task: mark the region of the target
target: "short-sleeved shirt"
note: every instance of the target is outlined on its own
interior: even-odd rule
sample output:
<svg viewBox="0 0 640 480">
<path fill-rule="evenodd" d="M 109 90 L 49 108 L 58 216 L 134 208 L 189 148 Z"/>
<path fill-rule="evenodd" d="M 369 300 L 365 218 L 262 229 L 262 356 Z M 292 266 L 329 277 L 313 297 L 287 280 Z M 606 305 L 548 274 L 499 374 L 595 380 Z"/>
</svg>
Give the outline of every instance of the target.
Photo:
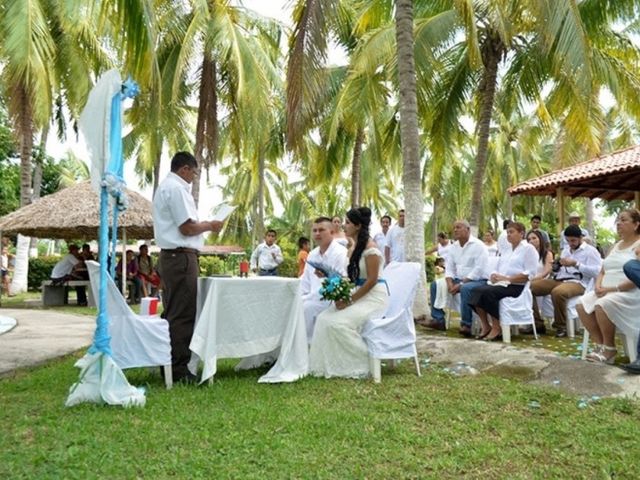
<svg viewBox="0 0 640 480">
<path fill-rule="evenodd" d="M 386 239 L 386 247 L 388 247 L 390 251 L 390 261 L 403 262 L 405 261 L 405 248 L 404 244 L 405 236 L 405 229 L 396 224 L 388 231 Z"/>
<path fill-rule="evenodd" d="M 202 235 L 185 236 L 180 232 L 179 227 L 189 220 L 198 222 L 197 209 L 191 191 L 191 185 L 171 171 L 160 184 L 153 198 L 153 210 L 154 232 L 156 243 L 161 249 L 190 248 L 200 250 L 205 242 Z"/>
<path fill-rule="evenodd" d="M 62 258 L 54 267 L 51 274 L 51 278 L 55 279 L 64 277 L 72 273 L 74 267 L 79 263 L 79 259 L 74 256 L 73 254 L 69 253 Z"/>
</svg>

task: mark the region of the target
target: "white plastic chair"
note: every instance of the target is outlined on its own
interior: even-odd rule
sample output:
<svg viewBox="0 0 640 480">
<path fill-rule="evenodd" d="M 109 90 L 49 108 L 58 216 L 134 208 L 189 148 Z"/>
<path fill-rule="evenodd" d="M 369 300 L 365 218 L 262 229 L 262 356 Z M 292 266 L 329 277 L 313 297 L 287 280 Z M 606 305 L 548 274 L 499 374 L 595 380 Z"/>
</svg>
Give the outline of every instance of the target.
<svg viewBox="0 0 640 480">
<path fill-rule="evenodd" d="M 503 343 L 511 343 L 511 326 L 528 325 L 532 326 L 535 339 L 537 340 L 537 334 L 532 307 L 533 297 L 530 288 L 530 283 L 527 281 L 521 294 L 517 297 L 506 297 L 501 300 L 499 308 L 500 314 L 500 322 L 502 330 Z"/>
<path fill-rule="evenodd" d="M 169 390 L 172 386 L 171 349 L 168 322 L 158 316 L 143 316 L 135 314 L 127 304 L 125 299 L 117 288 L 112 278 L 107 276 L 107 311 L 109 319 L 109 331 L 111 335 L 111 343 L 112 357 L 115 363 L 122 369 L 141 367 L 163 367 L 166 387 Z M 99 302 L 100 267 L 96 261 L 86 261 L 92 288 L 98 306 Z"/>
<path fill-rule="evenodd" d="M 420 264 L 411 262 L 392 262 L 384 270 L 383 277 L 387 283 L 390 294 L 388 307 L 383 317 L 369 319 L 362 329 L 362 335 L 368 346 L 371 369 L 374 381 L 378 384 L 381 380 L 381 359 L 393 360 L 413 357 L 417 375 L 421 376 L 419 361 L 416 346 L 416 334 L 412 310 L 413 303 L 421 272 Z"/>
<path fill-rule="evenodd" d="M 576 332 L 580 330 L 582 326 L 576 310 L 577 301 L 580 297 L 580 295 L 568 299 L 566 311 L 567 324 L 567 337 L 571 338 L 575 338 Z M 554 315 L 554 309 L 551 295 L 546 295 L 537 298 L 539 310 L 541 317 L 553 319 Z M 592 278 L 587 285 L 585 292 L 586 293 L 593 290 L 595 282 L 595 278 Z"/>
</svg>

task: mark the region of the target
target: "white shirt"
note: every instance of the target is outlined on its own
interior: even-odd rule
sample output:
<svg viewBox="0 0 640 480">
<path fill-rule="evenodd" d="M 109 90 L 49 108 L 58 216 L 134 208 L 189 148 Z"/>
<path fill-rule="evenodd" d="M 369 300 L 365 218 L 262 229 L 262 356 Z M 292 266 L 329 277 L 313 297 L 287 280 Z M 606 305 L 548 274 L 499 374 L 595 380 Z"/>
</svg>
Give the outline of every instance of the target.
<svg viewBox="0 0 640 480">
<path fill-rule="evenodd" d="M 577 249 L 573 251 L 568 246 L 561 252 L 561 258 L 568 258 L 578 261 L 577 267 L 571 266 L 568 267 L 562 266 L 554 278 L 557 280 L 569 281 L 582 284 L 586 289 L 591 279 L 598 275 L 602 266 L 602 259 L 596 248 L 583 241 Z"/>
<path fill-rule="evenodd" d="M 455 241 L 450 248 L 448 257 L 445 263 L 445 278 L 462 279 L 467 278 L 471 280 L 477 280 L 485 278 L 485 272 L 488 259 L 488 255 L 487 250 L 483 242 L 471 235 L 468 241 L 461 247 L 459 241 Z"/>
<path fill-rule="evenodd" d="M 324 265 L 345 277 L 347 276 L 348 256 L 347 250 L 344 246 L 333 240 L 323 255 L 318 247 L 314 248 L 309 254 L 307 261 Z M 307 263 L 300 280 L 300 290 L 303 300 L 310 298 L 320 298 L 319 292 L 323 280 L 315 275 L 315 269 Z"/>
<path fill-rule="evenodd" d="M 397 224 L 396 223 L 388 232 L 386 238 L 386 247 L 388 247 L 390 251 L 390 261 L 403 262 L 405 261 L 405 250 L 404 245 L 405 229 Z"/>
<path fill-rule="evenodd" d="M 79 263 L 79 259 L 74 256 L 73 254 L 69 253 L 62 258 L 59 262 L 55 264 L 51 274 L 51 278 L 56 279 L 61 278 L 71 273 L 74 267 Z"/>
<path fill-rule="evenodd" d="M 527 275 L 530 281 L 536 275 L 539 262 L 539 254 L 535 248 L 524 239 L 515 247 L 502 251 L 498 260 L 497 271 L 491 273 L 497 273 L 508 276 L 523 274 Z"/>
<path fill-rule="evenodd" d="M 171 171 L 160 184 L 153 198 L 153 211 L 154 233 L 156 243 L 161 249 L 190 248 L 200 250 L 205 242 L 202 234 L 190 236 L 183 235 L 179 230 L 179 226 L 190 220 L 198 222 L 197 209 L 191 191 L 191 185 Z"/>
<path fill-rule="evenodd" d="M 512 248 L 510 243 L 508 242 L 507 238 L 507 234 L 506 230 L 505 230 L 500 233 L 500 234 L 497 240 L 497 253 L 498 255 L 502 253 L 502 251 L 506 251 Z"/>
<path fill-rule="evenodd" d="M 382 232 L 378 232 L 373 238 L 381 252 L 384 252 L 386 244 L 386 235 Z"/>
<path fill-rule="evenodd" d="M 437 256 L 444 259 L 446 265 L 446 260 L 447 260 L 452 243 L 448 242 L 447 244 L 443 246 L 442 244 L 438 243 L 437 250 Z"/>
<path fill-rule="evenodd" d="M 261 242 L 253 252 L 250 259 L 250 265 L 252 269 L 259 268 L 265 270 L 272 270 L 278 267 L 283 261 L 283 256 L 280 247 L 274 243 L 270 247 L 265 242 Z"/>
</svg>

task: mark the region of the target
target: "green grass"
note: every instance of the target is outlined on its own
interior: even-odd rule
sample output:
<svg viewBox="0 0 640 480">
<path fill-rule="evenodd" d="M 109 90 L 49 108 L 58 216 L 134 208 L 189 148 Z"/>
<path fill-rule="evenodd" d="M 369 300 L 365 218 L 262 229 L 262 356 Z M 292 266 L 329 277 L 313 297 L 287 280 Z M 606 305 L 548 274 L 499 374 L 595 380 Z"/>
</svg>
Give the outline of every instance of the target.
<svg viewBox="0 0 640 480">
<path fill-rule="evenodd" d="M 235 373 L 231 361 L 221 361 L 215 383 L 207 387 L 179 386 L 166 392 L 157 373 L 142 369 L 127 371 L 130 383 L 147 387 L 147 405 L 143 408 L 128 409 L 84 404 L 70 409 L 63 406 L 69 387 L 79 377 L 71 356 L 0 380 L 0 423 L 0 478 L 384 478 L 637 478 L 640 467 L 638 429 L 640 414 L 638 402 L 620 399 L 598 400 L 580 409 L 579 399 L 551 388 L 529 386 L 514 380 L 491 376 L 457 377 L 436 366 L 425 367 L 422 378 L 415 377 L 410 362 L 403 362 L 395 371 L 384 370 L 382 385 L 371 382 L 307 378 L 291 384 L 266 385 L 256 383 L 263 370 Z"/>
</svg>

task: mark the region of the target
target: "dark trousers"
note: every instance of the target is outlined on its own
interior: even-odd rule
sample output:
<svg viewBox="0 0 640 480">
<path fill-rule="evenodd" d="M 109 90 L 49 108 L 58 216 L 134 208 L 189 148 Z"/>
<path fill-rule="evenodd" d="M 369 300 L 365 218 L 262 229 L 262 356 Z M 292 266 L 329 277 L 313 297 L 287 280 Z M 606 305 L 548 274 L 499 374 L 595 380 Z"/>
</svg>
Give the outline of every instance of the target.
<svg viewBox="0 0 640 480">
<path fill-rule="evenodd" d="M 158 266 L 158 271 L 162 279 L 163 289 L 162 299 L 163 303 L 163 311 L 162 318 L 168 320 L 172 351 L 172 360 L 174 380 L 178 380 L 188 374 L 187 365 L 190 361 L 191 353 L 189 347 L 193 333 L 195 323 L 197 294 L 197 282 L 199 274 L 199 265 L 197 253 L 178 251 L 161 251 Z"/>
<path fill-rule="evenodd" d="M 277 269 L 273 268 L 275 269 L 259 269 L 258 274 L 260 276 L 277 276 Z"/>
<path fill-rule="evenodd" d="M 87 301 L 86 288 L 83 286 L 74 287 L 76 291 L 77 301 L 78 305 L 87 306 Z M 68 281 L 82 279 L 77 276 L 73 275 L 67 275 L 60 278 L 51 278 L 54 285 L 58 284 L 61 285 Z M 65 302 L 66 304 L 67 295 L 65 292 Z"/>
</svg>

